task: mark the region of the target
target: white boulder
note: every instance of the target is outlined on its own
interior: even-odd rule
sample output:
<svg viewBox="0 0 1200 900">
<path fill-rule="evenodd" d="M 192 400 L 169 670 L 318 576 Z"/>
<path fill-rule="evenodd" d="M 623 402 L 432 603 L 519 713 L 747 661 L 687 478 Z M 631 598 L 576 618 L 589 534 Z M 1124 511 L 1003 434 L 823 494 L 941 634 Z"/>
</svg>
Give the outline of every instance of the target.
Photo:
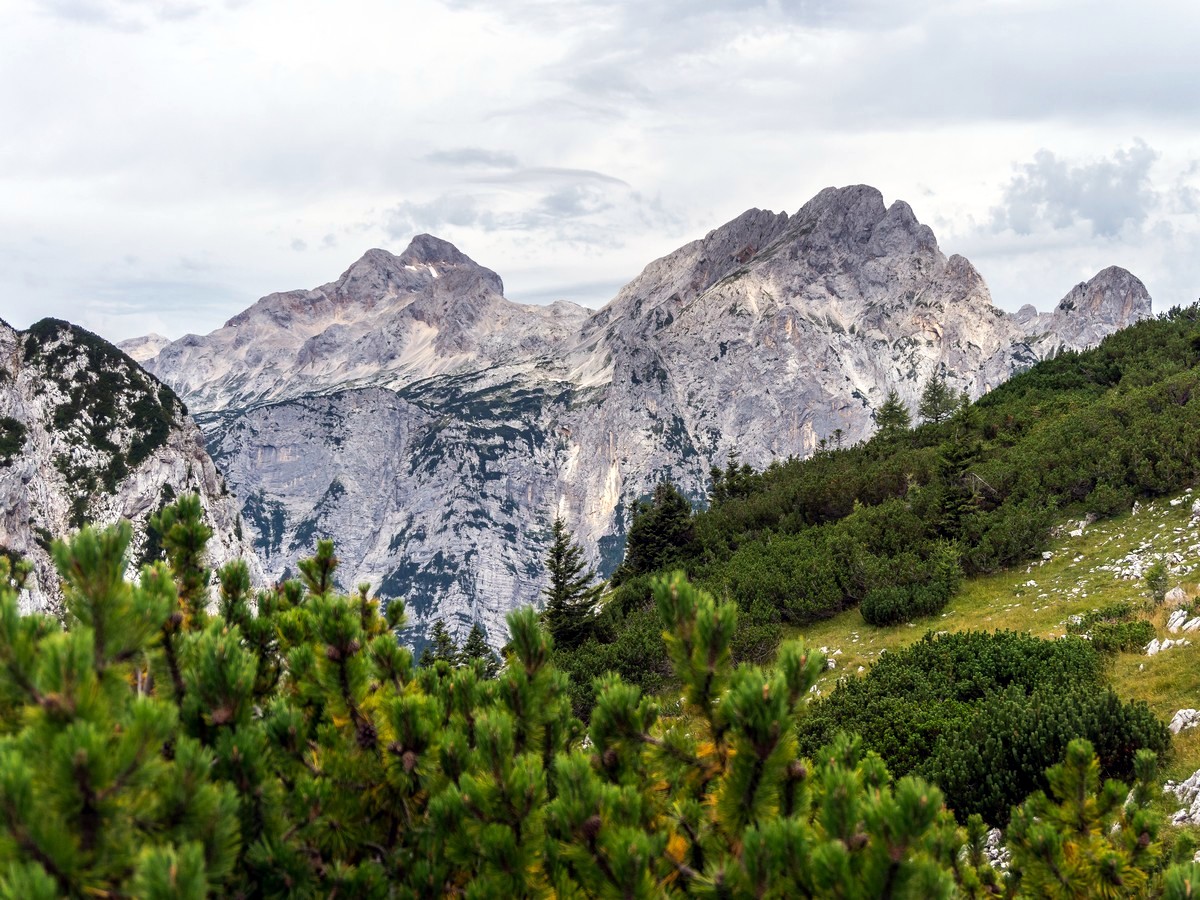
<svg viewBox="0 0 1200 900">
<path fill-rule="evenodd" d="M 1200 769 L 1183 782 L 1166 781 L 1163 790 L 1164 794 L 1172 794 L 1183 806 L 1170 818 L 1174 825 L 1200 824 Z"/>
<path fill-rule="evenodd" d="M 1196 727 L 1200 722 L 1200 711 L 1190 708 L 1178 710 L 1169 724 L 1169 729 L 1172 734 L 1178 734 L 1186 730 Z"/>
<path fill-rule="evenodd" d="M 1164 603 L 1171 605 L 1182 605 L 1188 603 L 1189 599 L 1188 595 L 1179 585 L 1167 591 L 1164 597 Z"/>
</svg>

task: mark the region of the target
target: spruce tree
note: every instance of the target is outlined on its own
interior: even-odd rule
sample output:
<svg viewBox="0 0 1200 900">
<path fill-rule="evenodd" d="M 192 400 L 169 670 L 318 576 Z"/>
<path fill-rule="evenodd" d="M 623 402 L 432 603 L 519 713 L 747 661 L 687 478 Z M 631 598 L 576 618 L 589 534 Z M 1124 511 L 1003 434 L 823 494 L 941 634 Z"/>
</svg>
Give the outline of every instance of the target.
<svg viewBox="0 0 1200 900">
<path fill-rule="evenodd" d="M 889 390 L 888 394 L 884 402 L 874 414 L 879 436 L 885 440 L 892 440 L 908 430 L 911 426 L 911 416 L 907 407 L 901 399 L 895 388 Z"/>
<path fill-rule="evenodd" d="M 593 632 L 597 607 L 604 585 L 596 583 L 596 572 L 587 565 L 581 548 L 572 538 L 563 519 L 559 516 L 555 518 L 552 528 L 553 538 L 545 560 L 550 584 L 542 591 L 546 599 L 544 616 L 547 627 L 557 647 L 568 649 L 576 647 L 583 643 Z"/>
<path fill-rule="evenodd" d="M 439 618 L 433 622 L 429 638 L 422 652 L 419 663 L 422 668 L 432 667 L 437 661 L 443 661 L 452 667 L 459 665 L 461 656 L 459 648 L 450 633 L 444 619 Z"/>
<path fill-rule="evenodd" d="M 674 484 L 664 480 L 657 485 L 651 503 L 639 501 L 635 506 L 631 525 L 627 534 L 624 559 L 610 580 L 615 587 L 632 577 L 653 573 L 681 561 L 695 540 L 691 505 Z"/>
<path fill-rule="evenodd" d="M 714 466 L 709 469 L 712 485 L 709 498 L 710 506 L 716 506 L 729 500 L 747 497 L 755 488 L 758 480 L 752 467 L 748 464 L 739 462 L 739 455 L 736 450 L 729 450 L 725 469 Z"/>
<path fill-rule="evenodd" d="M 478 622 L 475 622 L 462 649 L 461 655 L 463 662 L 478 661 L 482 662 L 482 670 L 485 678 L 490 679 L 494 678 L 498 673 L 500 665 L 495 653 L 487 643 L 484 633 Z"/>
<path fill-rule="evenodd" d="M 957 398 L 953 391 L 941 375 L 933 374 L 927 381 L 923 389 L 918 408 L 918 413 L 923 423 L 931 424 L 940 424 L 948 419 L 953 413 L 957 406 Z"/>
</svg>

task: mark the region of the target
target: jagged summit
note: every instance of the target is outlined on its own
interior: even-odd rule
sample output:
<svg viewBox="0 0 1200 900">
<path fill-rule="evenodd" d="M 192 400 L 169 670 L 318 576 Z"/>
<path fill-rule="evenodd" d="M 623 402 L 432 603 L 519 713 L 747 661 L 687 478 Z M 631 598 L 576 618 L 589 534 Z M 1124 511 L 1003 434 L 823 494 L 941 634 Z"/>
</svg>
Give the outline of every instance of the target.
<svg viewBox="0 0 1200 900">
<path fill-rule="evenodd" d="M 1097 342 L 1107 334 L 1128 323 L 1152 315 L 1151 298 L 1143 283 L 1133 274 L 1118 266 L 1111 266 L 1102 270 L 1090 279 L 1075 286 L 1060 302 L 1048 320 L 1046 327 L 1067 345 L 1077 349 Z"/>
<path fill-rule="evenodd" d="M 838 244 L 848 248 L 855 245 L 862 246 L 864 252 L 873 255 L 889 255 L 921 249 L 936 252 L 937 246 L 932 230 L 918 221 L 910 205 L 900 199 L 887 206 L 880 191 L 872 186 L 859 184 L 843 187 L 830 187 L 821 191 L 791 218 L 788 237 L 808 247 L 815 248 Z"/>
<path fill-rule="evenodd" d="M 478 282 L 479 290 L 503 294 L 503 282 L 497 273 L 477 263 L 451 243 L 430 234 L 421 234 L 414 237 L 404 251 L 397 256 L 384 249 L 370 249 L 343 273 L 337 281 L 316 289 L 310 293 L 331 295 L 344 303 L 373 307 L 382 296 L 404 293 L 417 293 L 427 288 L 434 279 L 450 279 L 452 289 L 459 293 L 472 291 L 472 282 Z"/>
<path fill-rule="evenodd" d="M 399 258 L 402 263 L 412 265 L 448 265 L 457 266 L 462 265 L 478 267 L 476 263 L 453 244 L 430 234 L 423 233 L 415 236 Z"/>
<path fill-rule="evenodd" d="M 541 356 L 576 333 L 589 312 L 578 305 L 525 306 L 507 301 L 499 275 L 473 261 L 450 242 L 422 233 L 399 256 L 379 247 L 368 250 L 336 280 L 310 290 L 297 290 L 267 295 L 207 336 L 188 335 L 146 356 L 146 368 L 178 388 L 191 409 L 201 414 L 270 402 L 366 383 L 384 384 L 393 389 L 432 375 L 481 369 L 495 364 Z"/>
<path fill-rule="evenodd" d="M 1150 296 L 1142 281 L 1124 268 L 1110 265 L 1088 280 L 1077 284 L 1059 304 L 1057 309 L 1109 321 L 1127 318 L 1132 315 L 1145 316 L 1150 315 L 1151 305 Z"/>
<path fill-rule="evenodd" d="M 488 271 L 473 260 L 450 242 L 433 235 L 423 233 L 413 237 L 408 246 L 398 255 L 381 248 L 373 248 L 368 250 L 348 268 L 334 284 L 340 285 L 360 273 L 371 272 L 398 273 L 406 270 L 423 276 L 438 277 L 444 269 L 461 267 L 476 270 Z"/>
</svg>

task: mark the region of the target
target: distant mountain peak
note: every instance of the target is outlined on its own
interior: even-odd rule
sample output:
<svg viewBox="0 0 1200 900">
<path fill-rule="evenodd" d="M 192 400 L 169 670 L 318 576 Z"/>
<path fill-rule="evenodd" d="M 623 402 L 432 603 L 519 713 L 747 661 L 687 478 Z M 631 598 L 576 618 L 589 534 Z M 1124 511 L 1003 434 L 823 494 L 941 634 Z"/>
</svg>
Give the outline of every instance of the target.
<svg viewBox="0 0 1200 900">
<path fill-rule="evenodd" d="M 481 621 L 492 640 L 503 640 L 505 611 L 540 595 L 548 511 L 564 510 L 580 540 L 598 548 L 596 561 L 610 569 L 617 561 L 630 507 L 668 477 L 693 497 L 705 494 L 710 465 L 722 465 L 734 447 L 751 466 L 813 451 L 834 434 L 851 443 L 873 432 L 872 412 L 893 389 L 914 409 L 925 379 L 937 372 L 974 397 L 1043 357 L 1094 343 L 1146 310 L 1142 285 L 1122 270 L 1110 269 L 1080 286 L 1057 312 L 1010 315 L 992 305 L 985 281 L 965 257 L 942 254 L 932 232 L 903 200 L 887 203 L 876 187 L 854 185 L 824 190 L 793 215 L 754 208 L 650 263 L 601 310 L 517 305 L 502 298 L 499 278 L 441 238 L 418 234 L 401 254 L 371 249 L 336 283 L 266 298 L 245 319 L 248 326 L 165 347 L 151 367 L 208 421 L 210 438 L 272 577 L 283 577 L 319 536 L 337 535 L 348 583 L 372 582 L 383 596 L 404 596 L 417 626 L 441 617 L 461 635 Z"/>
<path fill-rule="evenodd" d="M 1152 315 L 1151 297 L 1142 281 L 1125 269 L 1118 266 L 1109 266 L 1088 280 L 1077 284 L 1056 307 L 1051 317 L 1051 329 L 1067 344 L 1078 348 L 1096 343 L 1106 334 L 1132 322 Z"/>
<path fill-rule="evenodd" d="M 473 260 L 459 250 L 453 243 L 429 234 L 423 233 L 415 236 L 399 258 L 403 264 L 414 265 L 428 265 L 479 266 Z"/>
</svg>

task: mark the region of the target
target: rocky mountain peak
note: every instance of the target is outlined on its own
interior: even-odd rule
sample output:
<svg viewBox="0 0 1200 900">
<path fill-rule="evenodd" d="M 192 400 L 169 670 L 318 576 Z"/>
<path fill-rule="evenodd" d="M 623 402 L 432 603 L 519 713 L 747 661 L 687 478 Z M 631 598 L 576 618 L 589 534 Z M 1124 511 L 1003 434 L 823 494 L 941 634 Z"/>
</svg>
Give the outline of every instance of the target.
<svg viewBox="0 0 1200 900">
<path fill-rule="evenodd" d="M 467 266 L 478 267 L 476 263 L 450 242 L 426 233 L 422 233 L 414 237 L 399 258 L 402 263 L 408 265 L 418 265 Z"/>
<path fill-rule="evenodd" d="M 116 346 L 136 361 L 140 363 L 152 358 L 158 354 L 164 347 L 171 343 L 171 339 L 156 333 L 151 333 L 146 335 L 119 342 Z"/>
<path fill-rule="evenodd" d="M 1110 266 L 1100 271 L 1089 280 L 1078 284 L 1060 303 L 1056 309 L 1066 312 L 1074 312 L 1090 319 L 1101 318 L 1107 321 L 1121 320 L 1128 321 L 1149 315 L 1151 308 L 1150 295 L 1141 280 L 1125 269 L 1118 266 Z"/>
<path fill-rule="evenodd" d="M 369 250 L 355 262 L 330 286 L 331 290 L 316 289 L 313 294 L 329 293 L 339 298 L 345 303 L 371 305 L 381 297 L 420 287 L 432 276 L 423 268 L 415 273 L 416 267 L 386 250 L 375 248 Z"/>
<path fill-rule="evenodd" d="M 885 205 L 882 193 L 871 185 L 859 185 L 826 188 L 801 208 L 792 220 L 791 232 L 811 246 L 839 245 L 848 251 L 861 246 L 868 256 L 898 255 L 923 251 L 938 251 L 932 230 L 919 222 L 908 203 L 898 200 L 889 207 Z"/>
<path fill-rule="evenodd" d="M 1130 323 L 1152 315 L 1151 299 L 1144 284 L 1130 272 L 1118 266 L 1111 266 L 1100 271 L 1089 280 L 1076 285 L 1060 302 L 1050 317 L 1049 329 L 1066 345 L 1077 349 L 1097 342 L 1105 335 Z"/>
<path fill-rule="evenodd" d="M 126 517 L 134 526 L 133 562 L 146 551 L 146 519 L 172 498 L 191 491 L 199 492 L 214 536 L 210 549 L 215 566 L 237 556 L 247 557 L 257 581 L 262 575 L 242 534 L 238 507 L 204 448 L 203 438 L 177 396 L 116 347 L 88 331 L 61 320 L 43 319 L 22 333 L 0 324 L 0 525 L 0 546 L 33 562 L 35 572 L 20 600 L 24 609 L 57 610 L 62 598 L 59 579 L 50 558 L 48 540 L 88 523 L 109 524 Z"/>
</svg>

